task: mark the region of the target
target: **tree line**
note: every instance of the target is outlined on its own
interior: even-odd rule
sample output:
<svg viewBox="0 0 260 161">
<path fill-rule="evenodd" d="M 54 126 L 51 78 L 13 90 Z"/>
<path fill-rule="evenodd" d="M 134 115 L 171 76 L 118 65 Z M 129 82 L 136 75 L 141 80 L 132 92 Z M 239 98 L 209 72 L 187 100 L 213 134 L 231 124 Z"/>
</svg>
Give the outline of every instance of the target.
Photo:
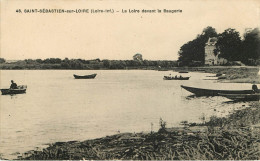
<svg viewBox="0 0 260 161">
<path fill-rule="evenodd" d="M 98 59 L 89 60 L 81 59 L 67 59 L 69 58 L 62 59 L 58 58 L 36 59 L 29 59 L 21 60 L 14 62 L 8 62 L 4 59 L 0 57 L 0 69 L 80 69 L 96 69 L 94 70 L 101 69 L 144 69 L 142 68 L 148 69 L 169 68 L 178 66 L 177 61 L 163 60 L 154 61 L 150 60 L 110 60 L 106 59 L 102 60 Z"/>
<path fill-rule="evenodd" d="M 260 33 L 259 28 L 250 29 L 243 34 L 243 37 L 240 36 L 239 32 L 234 29 L 230 28 L 226 29 L 223 33 L 217 33 L 214 27 L 208 26 L 193 40 L 188 42 L 181 46 L 179 53 L 179 57 L 178 61 L 183 65 L 188 66 L 203 65 L 205 62 L 205 45 L 209 38 L 216 37 L 217 39 L 216 48 L 214 51 L 215 55 L 219 54 L 218 56 L 225 59 L 229 61 L 226 65 L 230 64 L 230 62 L 235 61 L 240 61 L 247 65 L 260 65 L 259 61 L 260 57 Z"/>
</svg>

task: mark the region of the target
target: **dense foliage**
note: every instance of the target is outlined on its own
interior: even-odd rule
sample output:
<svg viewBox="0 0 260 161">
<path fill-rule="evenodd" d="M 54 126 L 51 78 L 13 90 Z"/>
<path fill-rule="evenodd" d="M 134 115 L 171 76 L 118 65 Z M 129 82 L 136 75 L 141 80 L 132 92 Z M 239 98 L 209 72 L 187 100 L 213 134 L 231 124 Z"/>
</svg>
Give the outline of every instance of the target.
<svg viewBox="0 0 260 161">
<path fill-rule="evenodd" d="M 190 41 L 182 46 L 181 47 L 179 53 L 179 61 L 182 62 L 182 65 L 187 65 L 189 66 L 196 65 L 195 62 L 200 62 L 199 66 L 200 65 L 204 64 L 205 58 L 205 44 L 211 36 L 212 37 L 216 37 L 217 35 L 216 29 L 209 26 L 203 30 L 202 34 L 198 35 L 195 40 Z"/>
<path fill-rule="evenodd" d="M 0 63 L 4 63 L 5 61 L 5 59 L 1 58 L 0 59 Z"/>
<path fill-rule="evenodd" d="M 256 60 L 259 60 L 260 58 L 260 32 L 258 28 L 256 28 L 250 31 L 245 33 L 244 36 L 244 41 L 242 41 L 242 51 L 243 55 L 242 57 L 242 61 L 247 64 L 252 65 L 256 64 Z"/>
<path fill-rule="evenodd" d="M 216 46 L 219 51 L 220 51 L 220 55 L 219 56 L 226 59 L 230 61 L 240 61 L 242 56 L 241 47 L 242 44 L 241 39 L 239 33 L 235 29 L 231 29 L 229 28 L 222 33 L 218 35 L 218 40 Z"/>
<path fill-rule="evenodd" d="M 201 62 L 201 65 L 203 65 L 205 60 L 205 44 L 209 38 L 213 37 L 217 37 L 218 40 L 216 44 L 216 48 L 214 53 L 220 53 L 219 57 L 227 59 L 229 62 L 227 65 L 234 61 L 240 61 L 248 65 L 260 65 L 259 58 L 260 60 L 260 32 L 258 28 L 253 29 L 246 32 L 243 39 L 240 36 L 239 32 L 234 29 L 226 29 L 223 33 L 217 34 L 214 28 L 208 27 L 203 30 L 202 34 L 198 35 L 194 40 L 188 42 L 181 47 L 179 53 L 179 60 L 182 65 L 189 66 L 195 66 L 194 62 Z"/>
<path fill-rule="evenodd" d="M 44 60 L 40 59 L 35 59 L 37 60 L 29 59 L 21 60 L 16 62 L 8 63 L 3 63 L 0 65 L 0 69 L 83 69 L 116 69 L 148 69 L 169 68 L 178 66 L 177 61 L 167 61 L 169 60 L 161 61 L 139 60 L 109 60 L 105 59 L 105 60 L 96 59 L 92 60 L 76 59 L 70 59 L 66 58 L 62 60 L 59 58 L 49 58 Z"/>
</svg>

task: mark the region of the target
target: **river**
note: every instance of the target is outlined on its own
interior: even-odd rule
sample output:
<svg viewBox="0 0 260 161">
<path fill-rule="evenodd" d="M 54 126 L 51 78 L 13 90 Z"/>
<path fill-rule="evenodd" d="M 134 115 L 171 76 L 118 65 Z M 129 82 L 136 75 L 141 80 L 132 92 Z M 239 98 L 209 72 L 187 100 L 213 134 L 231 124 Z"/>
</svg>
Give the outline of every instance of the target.
<svg viewBox="0 0 260 161">
<path fill-rule="evenodd" d="M 76 140 L 81 141 L 124 132 L 142 132 L 157 131 L 159 128 L 159 122 L 160 118 L 167 122 L 167 127 L 178 126 L 181 121 L 196 122 L 201 122 L 202 115 L 208 119 L 211 115 L 224 116 L 233 110 L 239 108 L 247 103 L 230 103 L 228 99 L 221 97 L 190 97 L 191 93 L 180 88 L 180 85 L 184 85 L 216 89 L 251 89 L 251 84 L 245 84 L 216 83 L 216 80 L 203 80 L 210 78 L 208 73 L 191 73 L 181 74 L 184 76 L 191 76 L 190 80 L 183 81 L 173 80 L 163 80 L 163 76 L 171 74 L 174 75 L 179 73 L 167 71 L 139 70 L 60 70 L 2 70 L 0 74 L 0 88 L 8 88 L 10 85 L 10 80 L 14 80 L 18 85 L 27 85 L 28 87 L 26 94 L 12 95 L 1 95 L 0 98 L 0 153 L 3 158 L 12 159 L 26 151 L 46 147 L 49 143 L 53 143 L 59 141 L 69 141 Z M 82 80 L 77 80 L 73 78 L 73 74 L 83 75 L 97 73 L 96 79 Z"/>
</svg>

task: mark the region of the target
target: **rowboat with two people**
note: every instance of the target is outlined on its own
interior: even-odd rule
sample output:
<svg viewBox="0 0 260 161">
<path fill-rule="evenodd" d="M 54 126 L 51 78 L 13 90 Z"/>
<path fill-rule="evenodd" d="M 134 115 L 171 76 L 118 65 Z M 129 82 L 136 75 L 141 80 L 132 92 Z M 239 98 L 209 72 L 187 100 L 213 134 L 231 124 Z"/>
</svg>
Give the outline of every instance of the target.
<svg viewBox="0 0 260 161">
<path fill-rule="evenodd" d="M 94 79 L 95 78 L 97 74 L 94 74 L 81 76 L 75 74 L 73 75 L 75 79 Z"/>
<path fill-rule="evenodd" d="M 175 77 L 168 76 L 164 76 L 164 78 L 162 79 L 167 80 L 189 80 L 190 77 L 184 77 L 180 76 L 180 77 L 175 76 Z"/>
<path fill-rule="evenodd" d="M 183 77 L 180 75 L 181 76 L 174 75 L 176 76 L 171 76 L 171 74 L 168 75 L 170 76 L 164 76 L 164 78 L 162 79 L 167 80 L 189 80 L 190 77 Z"/>
</svg>

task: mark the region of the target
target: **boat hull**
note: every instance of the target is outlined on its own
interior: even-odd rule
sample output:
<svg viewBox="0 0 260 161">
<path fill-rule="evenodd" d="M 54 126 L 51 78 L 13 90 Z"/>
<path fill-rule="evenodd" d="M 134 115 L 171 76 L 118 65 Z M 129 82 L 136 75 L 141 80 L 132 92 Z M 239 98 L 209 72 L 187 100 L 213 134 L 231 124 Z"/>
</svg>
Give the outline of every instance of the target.
<svg viewBox="0 0 260 161">
<path fill-rule="evenodd" d="M 223 96 L 229 99 L 236 101 L 259 101 L 260 99 L 260 94 L 227 94 L 219 93 L 220 96 Z"/>
<path fill-rule="evenodd" d="M 219 96 L 219 93 L 226 94 L 252 94 L 254 93 L 253 90 L 216 90 L 208 89 L 198 88 L 185 86 L 181 85 L 181 87 L 190 92 L 198 96 Z"/>
<path fill-rule="evenodd" d="M 27 86 L 18 86 L 18 89 L 1 89 L 2 95 L 6 95 L 21 94 L 26 93 Z"/>
<path fill-rule="evenodd" d="M 75 74 L 73 75 L 75 79 L 94 79 L 95 78 L 97 74 L 94 74 L 82 76 L 76 75 Z"/>
</svg>

